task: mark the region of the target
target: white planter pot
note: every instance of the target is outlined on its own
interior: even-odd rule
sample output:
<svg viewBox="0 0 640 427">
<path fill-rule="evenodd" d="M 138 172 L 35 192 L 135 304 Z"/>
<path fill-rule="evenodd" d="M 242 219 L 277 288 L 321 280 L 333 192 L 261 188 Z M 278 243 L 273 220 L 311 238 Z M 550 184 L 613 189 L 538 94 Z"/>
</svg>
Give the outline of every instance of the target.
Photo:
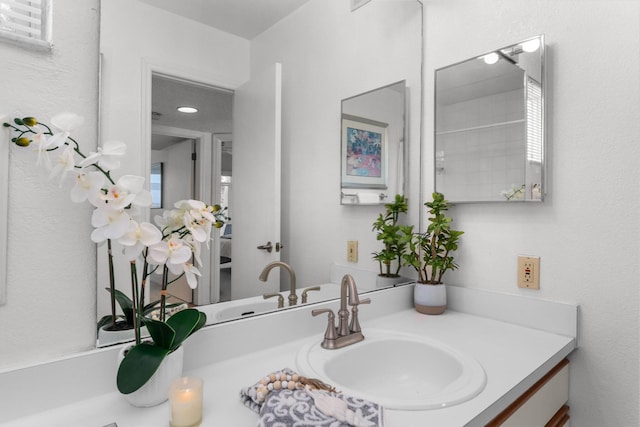
<svg viewBox="0 0 640 427">
<path fill-rule="evenodd" d="M 445 284 L 435 284 L 437 285 L 417 283 L 416 282 L 414 290 L 414 305 L 417 311 L 424 314 L 441 314 L 445 311 L 447 302 L 446 297 L 446 289 Z"/>
<path fill-rule="evenodd" d="M 127 402 L 136 407 L 149 407 L 158 405 L 164 402 L 168 399 L 170 385 L 172 381 L 182 376 L 184 350 L 182 346 L 176 350 L 165 357 L 165 358 L 149 381 L 139 389 L 132 393 L 123 395 Z M 131 347 L 125 347 L 120 350 L 118 357 L 118 366 L 124 358 L 124 352 Z"/>
</svg>

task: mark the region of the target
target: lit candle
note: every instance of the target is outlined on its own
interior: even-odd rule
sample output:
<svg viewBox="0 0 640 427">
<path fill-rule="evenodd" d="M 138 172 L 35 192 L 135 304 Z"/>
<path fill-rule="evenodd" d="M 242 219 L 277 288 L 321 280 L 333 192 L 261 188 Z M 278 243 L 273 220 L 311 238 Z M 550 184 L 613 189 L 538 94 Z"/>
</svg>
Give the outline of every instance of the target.
<svg viewBox="0 0 640 427">
<path fill-rule="evenodd" d="M 200 425 L 202 418 L 203 386 L 203 382 L 201 379 L 184 377 L 175 380 L 171 385 L 170 390 L 169 397 L 171 408 L 171 427 L 194 427 Z"/>
</svg>

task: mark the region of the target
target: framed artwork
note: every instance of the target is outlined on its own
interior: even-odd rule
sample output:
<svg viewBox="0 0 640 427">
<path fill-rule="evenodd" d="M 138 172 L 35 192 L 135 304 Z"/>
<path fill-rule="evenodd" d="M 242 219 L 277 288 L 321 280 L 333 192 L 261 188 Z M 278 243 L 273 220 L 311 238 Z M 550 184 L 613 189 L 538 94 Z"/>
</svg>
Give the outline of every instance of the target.
<svg viewBox="0 0 640 427">
<path fill-rule="evenodd" d="M 342 187 L 363 188 L 387 188 L 387 174 L 388 152 L 387 132 L 388 124 L 360 117 L 342 114 L 342 152 L 341 159 L 342 179 L 341 177 Z"/>
</svg>

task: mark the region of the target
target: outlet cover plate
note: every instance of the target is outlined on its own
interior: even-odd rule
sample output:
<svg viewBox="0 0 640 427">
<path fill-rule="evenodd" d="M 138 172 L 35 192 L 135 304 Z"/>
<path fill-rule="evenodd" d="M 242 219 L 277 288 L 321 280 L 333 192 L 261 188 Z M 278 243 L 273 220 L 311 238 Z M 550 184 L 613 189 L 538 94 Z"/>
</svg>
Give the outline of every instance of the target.
<svg viewBox="0 0 640 427">
<path fill-rule="evenodd" d="M 518 279 L 517 283 L 519 288 L 538 289 L 540 288 L 540 257 L 530 256 L 518 256 Z"/>
</svg>

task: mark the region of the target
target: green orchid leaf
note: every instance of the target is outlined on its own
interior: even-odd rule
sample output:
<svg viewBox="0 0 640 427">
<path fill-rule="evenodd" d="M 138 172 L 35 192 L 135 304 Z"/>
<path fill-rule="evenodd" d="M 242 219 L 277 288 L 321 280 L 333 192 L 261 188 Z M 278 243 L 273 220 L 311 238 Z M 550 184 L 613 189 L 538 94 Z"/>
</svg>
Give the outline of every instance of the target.
<svg viewBox="0 0 640 427">
<path fill-rule="evenodd" d="M 146 317 L 145 324 L 152 338 L 155 345 L 166 350 L 172 350 L 176 341 L 177 334 L 175 329 L 167 323 L 152 319 Z"/>
<path fill-rule="evenodd" d="M 130 349 L 121 363 L 117 373 L 117 386 L 119 391 L 124 394 L 129 394 L 137 390 L 145 384 L 153 375 L 169 352 L 170 350 L 146 343 L 142 343 Z"/>
<path fill-rule="evenodd" d="M 172 345 L 172 350 L 180 346 L 184 340 L 186 340 L 191 334 L 197 330 L 196 328 L 201 322 L 201 312 L 196 309 L 186 309 L 178 312 L 170 317 L 166 322 L 175 332 L 175 339 Z"/>
</svg>

